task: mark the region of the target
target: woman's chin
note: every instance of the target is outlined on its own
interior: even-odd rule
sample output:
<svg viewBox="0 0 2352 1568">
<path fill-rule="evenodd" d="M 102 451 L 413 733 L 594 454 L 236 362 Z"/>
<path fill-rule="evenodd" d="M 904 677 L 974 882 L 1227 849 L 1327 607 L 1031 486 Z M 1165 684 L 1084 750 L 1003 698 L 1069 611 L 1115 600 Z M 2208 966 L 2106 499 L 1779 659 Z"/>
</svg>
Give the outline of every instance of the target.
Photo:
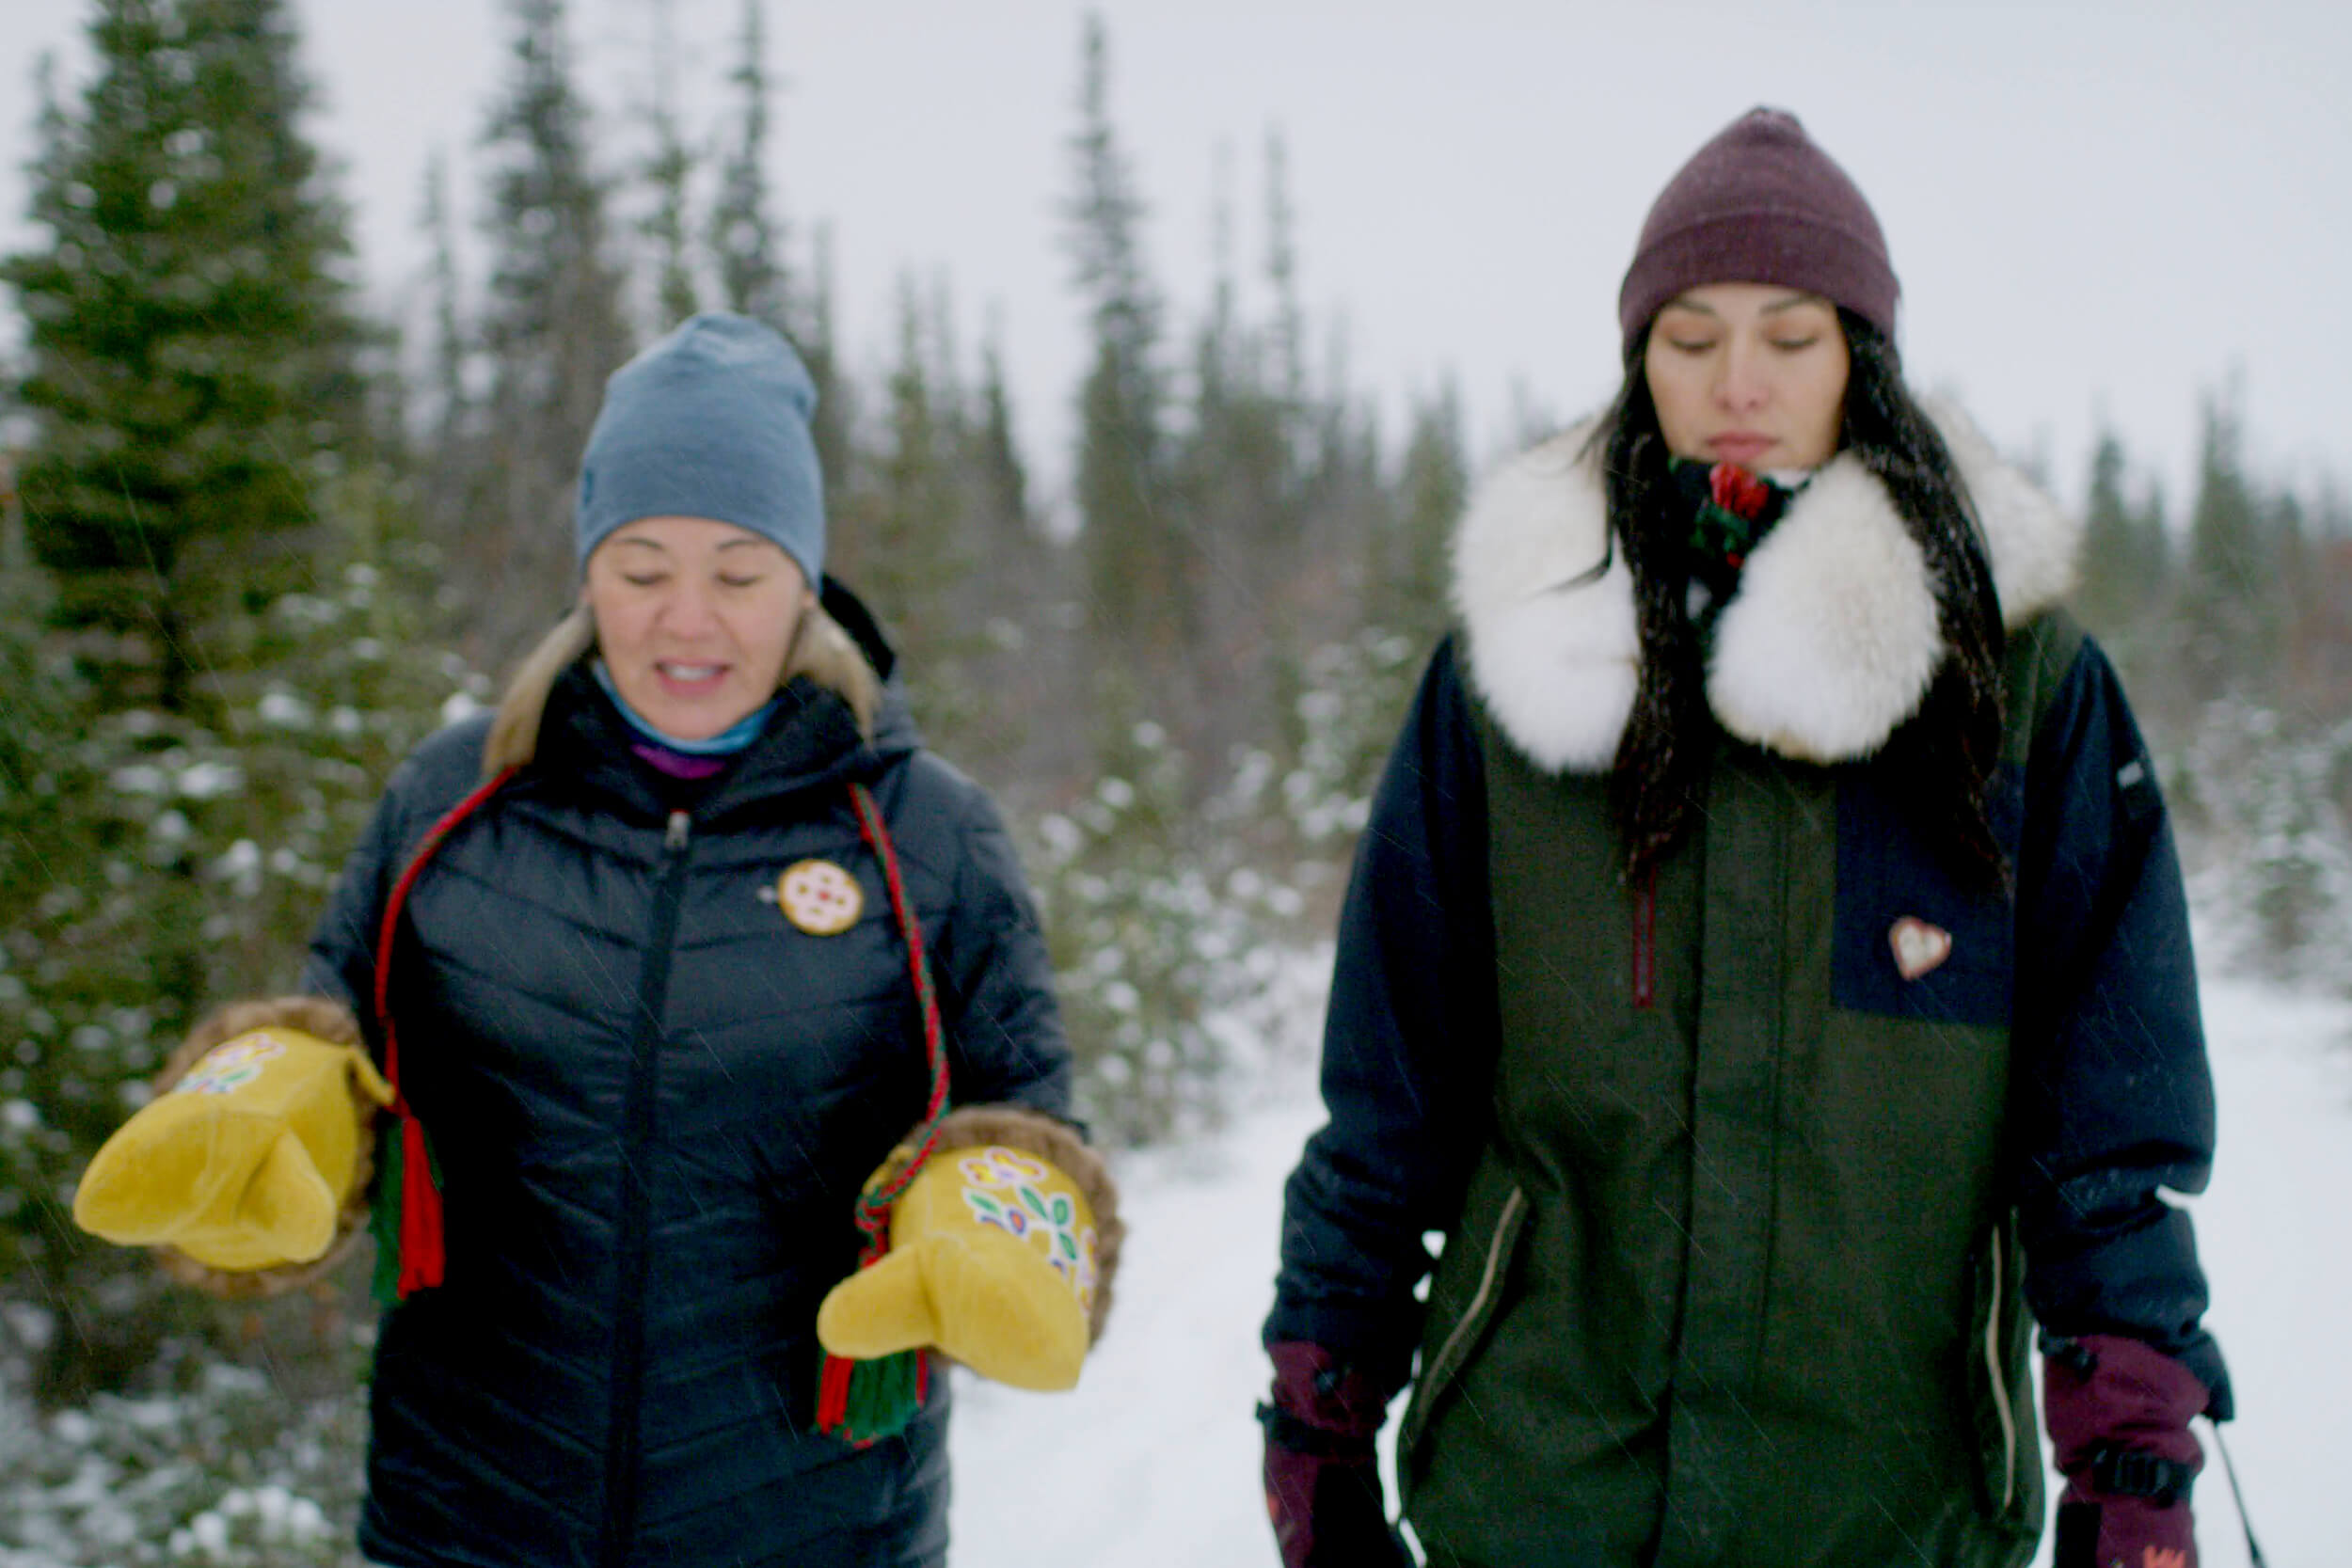
<svg viewBox="0 0 2352 1568">
<path fill-rule="evenodd" d="M 685 702 L 658 698 L 643 704 L 631 703 L 642 720 L 662 735 L 682 741 L 704 741 L 723 734 L 751 710 L 746 706 L 739 713 L 721 701 Z"/>
<path fill-rule="evenodd" d="M 623 689 L 622 695 L 642 720 L 662 734 L 682 740 L 706 740 L 721 735 L 757 706 L 723 679 L 707 683 L 683 683 L 657 676 L 637 692 Z"/>
<path fill-rule="evenodd" d="M 697 710 L 690 714 L 675 714 L 666 719 L 656 721 L 657 727 L 664 734 L 680 740 L 699 742 L 711 739 L 725 733 L 743 714 L 722 719 L 711 718 L 707 710 Z"/>
</svg>

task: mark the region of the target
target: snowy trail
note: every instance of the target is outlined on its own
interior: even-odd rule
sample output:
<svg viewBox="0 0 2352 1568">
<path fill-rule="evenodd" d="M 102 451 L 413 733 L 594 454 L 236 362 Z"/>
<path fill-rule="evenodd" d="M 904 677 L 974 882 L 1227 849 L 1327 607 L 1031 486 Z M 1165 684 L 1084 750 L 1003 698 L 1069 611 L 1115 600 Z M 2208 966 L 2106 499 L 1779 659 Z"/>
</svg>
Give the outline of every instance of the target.
<svg viewBox="0 0 2352 1568">
<path fill-rule="evenodd" d="M 1067 1396 L 1025 1395 L 960 1377 L 953 1439 L 957 1489 L 952 1517 L 957 1568 L 1080 1562 L 1109 1568 L 1249 1568 L 1275 1562 L 1257 1482 L 1258 1433 L 1250 1413 L 1267 1376 L 1255 1336 L 1270 1299 L 1282 1180 L 1321 1117 L 1309 1064 L 1295 1060 L 1269 1075 L 1259 1101 L 1213 1137 L 1125 1161 L 1120 1168 L 1133 1231 L 1111 1329 L 1078 1390 Z M 2225 979 L 2207 983 L 2204 1004 L 2221 1111 L 2221 1149 L 2216 1183 L 2193 1207 L 2217 1303 L 2208 1320 L 2232 1360 L 2241 1415 L 2228 1437 L 2270 1568 L 2316 1568 L 2344 1560 L 2341 1497 L 2352 1448 L 2352 1337 L 2344 1329 L 2352 1290 L 2352 1006 Z M 2243 1568 L 2249 1560 L 2226 1480 L 2214 1461 L 2197 1493 L 2205 1568 Z"/>
<path fill-rule="evenodd" d="M 1272 1295 L 1282 1181 L 1322 1114 L 1308 1069 L 1300 1065 L 1282 1071 L 1279 1090 L 1211 1138 L 1121 1162 L 1122 1211 L 1132 1227 L 1109 1328 L 1078 1389 L 1065 1396 L 1025 1395 L 959 1374 L 953 1444 L 952 1560 L 960 1568 L 1062 1563 L 1134 1568 L 1271 1563 L 1272 1539 L 1259 1497 L 1259 1430 L 1251 1414 L 1267 1377 L 1257 1334 Z"/>
<path fill-rule="evenodd" d="M 2352 1004 L 2291 995 L 2247 982 L 2209 982 L 2203 1001 L 2220 1105 L 2220 1141 L 2215 1183 L 2192 1207 L 2215 1299 L 2206 1320 L 2229 1357 L 2239 1415 L 2224 1434 L 2270 1568 L 2321 1568 L 2350 1557 L 2343 1504 L 2352 1445 Z M 2204 1568 L 2242 1568 L 2249 1559 L 2220 1465 L 2209 1453 L 2208 1472 L 2199 1482 L 2200 1546 Z"/>
</svg>

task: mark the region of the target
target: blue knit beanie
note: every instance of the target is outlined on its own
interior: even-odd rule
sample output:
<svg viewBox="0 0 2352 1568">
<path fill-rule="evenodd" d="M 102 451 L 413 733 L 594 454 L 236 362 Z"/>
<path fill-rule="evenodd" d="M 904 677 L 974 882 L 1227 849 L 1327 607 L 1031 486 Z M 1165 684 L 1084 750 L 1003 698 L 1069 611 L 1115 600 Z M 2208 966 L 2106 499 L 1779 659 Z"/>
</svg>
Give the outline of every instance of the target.
<svg viewBox="0 0 2352 1568">
<path fill-rule="evenodd" d="M 739 314 L 707 312 L 691 318 L 612 374 L 582 458 L 576 518 L 577 554 L 582 569 L 596 546 L 614 530 L 643 517 L 672 515 L 704 517 L 735 525 L 771 539 L 796 561 L 812 587 L 821 582 L 826 528 L 821 476 L 809 423 L 817 402 L 814 383 L 792 347 L 773 329 Z"/>
</svg>

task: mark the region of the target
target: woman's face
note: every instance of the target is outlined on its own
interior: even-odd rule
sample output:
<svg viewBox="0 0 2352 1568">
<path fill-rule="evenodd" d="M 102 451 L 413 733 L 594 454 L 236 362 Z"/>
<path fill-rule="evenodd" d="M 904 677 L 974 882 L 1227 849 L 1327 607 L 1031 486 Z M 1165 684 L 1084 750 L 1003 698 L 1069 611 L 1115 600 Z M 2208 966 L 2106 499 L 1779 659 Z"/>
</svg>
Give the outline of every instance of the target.
<svg viewBox="0 0 2352 1568">
<path fill-rule="evenodd" d="M 1827 462 L 1838 448 L 1850 363 L 1848 346 L 1834 306 L 1820 296 L 1769 284 L 1720 283 L 1689 290 L 1662 308 L 1652 326 L 1645 355 L 1645 375 L 1670 452 L 1678 457 L 1711 463 L 1726 460 L 1753 471 L 1809 469 Z"/>
<path fill-rule="evenodd" d="M 660 731 L 681 739 L 705 739 L 723 733 L 772 698 L 803 614 L 814 598 L 797 562 L 773 542 L 735 525 L 700 517 L 664 516 L 640 519 L 613 531 L 591 553 L 580 595 L 595 619 L 598 650 L 623 700 Z"/>
</svg>

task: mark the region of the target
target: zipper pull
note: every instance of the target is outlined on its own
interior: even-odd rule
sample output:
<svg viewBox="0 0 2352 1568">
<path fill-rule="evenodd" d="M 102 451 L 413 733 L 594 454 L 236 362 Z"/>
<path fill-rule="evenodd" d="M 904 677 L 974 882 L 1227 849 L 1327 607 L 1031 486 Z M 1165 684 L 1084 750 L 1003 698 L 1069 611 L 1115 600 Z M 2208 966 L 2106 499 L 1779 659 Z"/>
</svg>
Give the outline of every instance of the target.
<svg viewBox="0 0 2352 1568">
<path fill-rule="evenodd" d="M 1656 876 L 1654 871 L 1645 876 L 1636 891 L 1632 938 L 1632 998 L 1634 1008 L 1647 1010 L 1655 1004 L 1656 947 Z"/>
<path fill-rule="evenodd" d="M 664 841 L 665 851 L 675 853 L 683 850 L 688 845 L 691 824 L 690 814 L 683 809 L 672 811 L 668 816 Z"/>
</svg>

